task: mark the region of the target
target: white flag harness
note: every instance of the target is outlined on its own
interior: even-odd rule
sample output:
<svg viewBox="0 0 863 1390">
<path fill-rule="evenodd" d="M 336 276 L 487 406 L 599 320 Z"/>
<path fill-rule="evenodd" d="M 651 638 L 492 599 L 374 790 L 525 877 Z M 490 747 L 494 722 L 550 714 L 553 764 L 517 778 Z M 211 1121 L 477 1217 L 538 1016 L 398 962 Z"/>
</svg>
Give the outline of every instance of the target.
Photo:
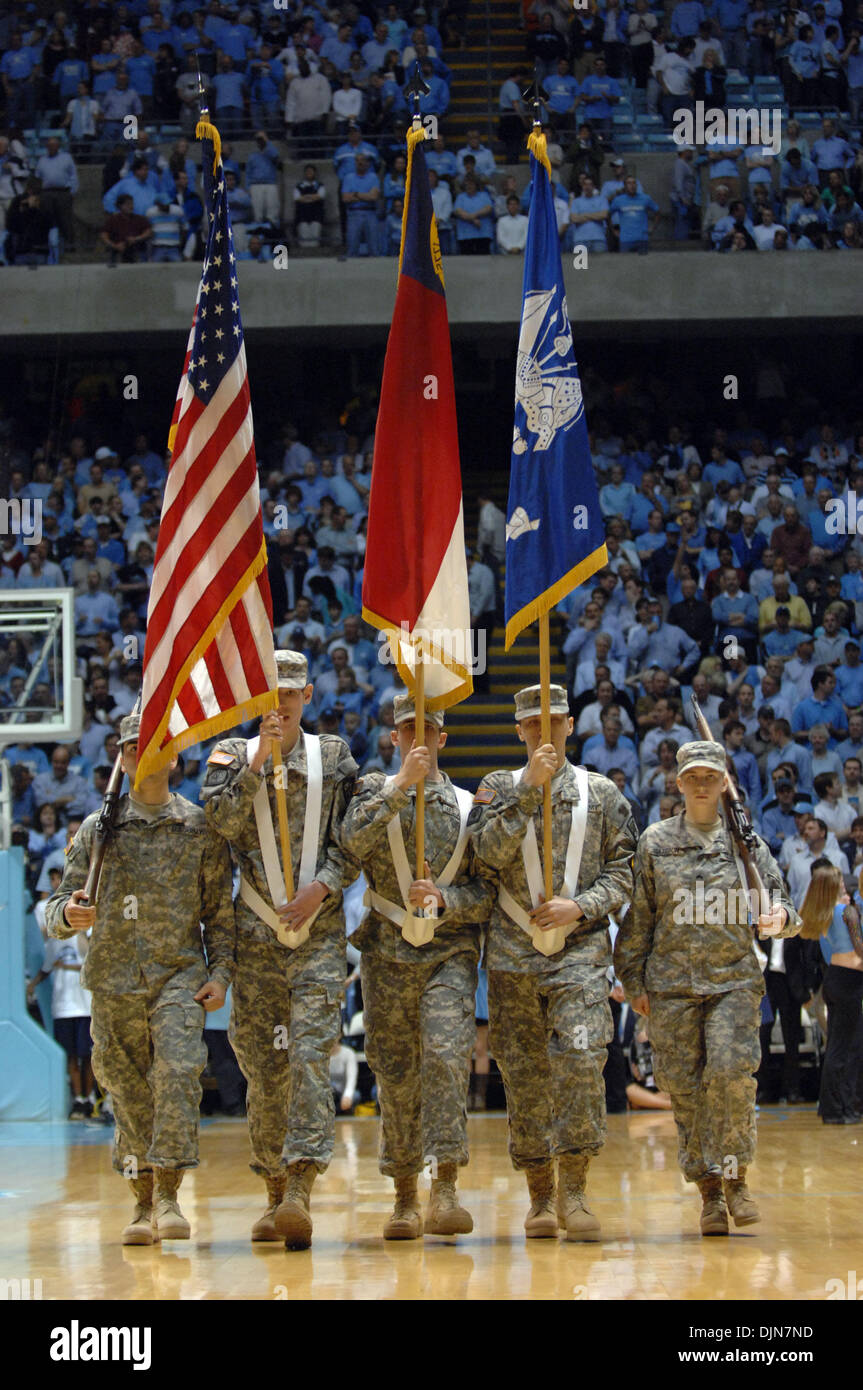
<svg viewBox="0 0 863 1390">
<path fill-rule="evenodd" d="M 409 865 L 399 815 L 397 811 L 387 824 L 387 833 L 393 864 L 402 898 L 403 905 L 399 906 L 368 888 L 363 901 L 400 928 L 403 938 L 415 947 L 420 947 L 433 940 L 437 915 L 436 910 L 427 915 L 422 909 L 417 914 L 409 903 L 409 891 L 414 878 Z M 460 825 L 456 845 L 450 858 L 436 881 L 441 888 L 451 884 L 461 864 L 468 836 L 467 821 L 473 802 L 472 793 L 453 785 L 459 811 Z M 395 778 L 387 777 L 385 785 L 391 784 Z"/>
<path fill-rule="evenodd" d="M 575 898 L 586 830 L 588 810 L 588 773 L 583 767 L 574 768 L 579 799 L 571 813 L 571 825 L 566 855 L 564 881 L 560 894 L 566 898 Z M 498 898 L 499 904 L 510 918 L 529 935 L 536 950 L 545 956 L 550 956 L 562 950 L 567 937 L 578 923 L 545 931 L 532 923 L 527 913 L 501 883 Z M 522 857 L 532 906 L 536 907 L 545 890 L 534 821 L 531 816 L 522 844 Z M 522 768 L 513 773 L 513 786 L 517 785 L 526 769 Z"/>
<path fill-rule="evenodd" d="M 302 847 L 297 889 L 303 888 L 313 881 L 316 872 L 322 801 L 322 761 L 320 737 L 301 731 L 307 761 L 307 788 Z M 285 904 L 287 895 L 283 871 L 280 861 L 266 781 L 264 777 L 253 801 L 256 824 L 268 890 L 273 904 Z M 260 919 L 272 929 L 281 943 L 294 950 L 308 940 L 310 927 L 323 907 L 323 903 L 295 930 L 290 930 L 287 925 L 261 896 L 248 879 L 241 875 L 239 894 Z M 250 764 L 258 749 L 259 737 L 247 741 L 247 757 Z"/>
</svg>

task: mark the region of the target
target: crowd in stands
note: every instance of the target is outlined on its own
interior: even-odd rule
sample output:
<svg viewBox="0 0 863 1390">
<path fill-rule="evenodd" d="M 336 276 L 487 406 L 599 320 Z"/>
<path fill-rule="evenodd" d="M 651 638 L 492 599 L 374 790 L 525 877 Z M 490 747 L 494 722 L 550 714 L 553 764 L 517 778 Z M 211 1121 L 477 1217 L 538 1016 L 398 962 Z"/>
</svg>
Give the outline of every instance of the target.
<svg viewBox="0 0 863 1390">
<path fill-rule="evenodd" d="M 452 73 L 440 54 L 464 43 L 465 4 L 427 11 L 406 0 L 361 13 L 353 3 L 328 11 L 315 5 L 207 5 L 157 0 L 110 6 L 97 1 L 39 19 L 36 15 L 0 16 L 0 74 L 5 134 L 0 137 L 0 264 L 49 264 L 75 253 L 80 164 L 103 161 L 103 223 L 97 241 L 108 263 L 196 259 L 205 225 L 200 169 L 190 150 L 199 108 L 198 62 L 210 111 L 225 137 L 224 160 L 237 249 L 243 259 L 267 261 L 288 236 L 309 250 L 325 245 L 338 216 L 339 244 L 346 257 L 397 254 L 405 184 L 403 138 L 412 103 L 405 89 L 418 60 L 427 90 L 419 99 L 420 115 L 436 117 L 440 134 L 427 151 L 443 254 L 520 254 L 524 249 L 531 184 L 498 168 L 498 155 L 478 127 L 459 140 L 443 134 Z M 540 1 L 526 13 L 526 45 L 541 86 L 540 114 L 549 138 L 559 230 L 564 248 L 645 252 L 657 230 L 661 206 L 615 151 L 614 115 L 631 89 L 670 124 L 697 101 L 719 110 L 734 102 L 724 80 L 731 62 L 755 76 L 780 73 L 791 105 L 821 106 L 829 110 L 820 128 L 787 123 L 778 152 L 730 139 L 677 150 L 669 207 L 672 237 L 722 251 L 856 249 L 863 243 L 863 156 L 859 136 L 863 0 L 847 15 L 837 0 L 776 16 L 759 0 L 718 0 L 707 11 L 698 0 L 681 0 L 667 16 L 653 14 L 644 0 L 627 9 L 617 0 L 580 9 Z M 519 163 L 533 116 L 528 69 L 515 67 L 498 92 L 500 143 L 508 164 Z M 323 160 L 337 176 L 337 209 L 322 180 Z M 285 163 L 308 158 L 302 179 L 285 176 Z M 249 154 L 235 159 L 232 137 L 254 141 Z M 819 78 L 794 76 L 811 68 L 811 48 L 820 54 Z M 768 21 L 774 38 L 769 45 L 760 33 Z"/>
<path fill-rule="evenodd" d="M 672 111 L 698 100 L 719 108 L 725 105 L 727 79 L 731 70 L 752 80 L 777 77 L 790 109 L 829 107 L 849 112 L 853 126 L 859 125 L 863 78 L 863 8 L 859 3 L 828 0 L 804 7 L 793 0 L 780 4 L 759 0 L 685 0 L 664 7 L 646 0 L 607 0 L 574 6 L 562 0 L 538 0 L 525 8 L 526 50 L 536 65 L 549 110 L 565 121 L 580 116 L 609 123 L 623 94 L 621 83 L 630 82 L 646 95 L 647 111 L 662 112 L 670 126 Z M 501 96 L 500 107 L 506 118 L 521 112 Z"/>
</svg>

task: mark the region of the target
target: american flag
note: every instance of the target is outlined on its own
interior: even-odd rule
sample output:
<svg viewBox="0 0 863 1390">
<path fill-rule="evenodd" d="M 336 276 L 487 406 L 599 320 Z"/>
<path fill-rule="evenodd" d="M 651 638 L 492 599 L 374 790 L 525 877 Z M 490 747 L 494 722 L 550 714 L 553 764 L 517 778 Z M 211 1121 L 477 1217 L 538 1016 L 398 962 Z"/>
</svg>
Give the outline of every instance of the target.
<svg viewBox="0 0 863 1390">
<path fill-rule="evenodd" d="M 235 257 L 223 168 L 219 159 L 211 184 L 208 241 L 189 342 L 169 435 L 171 455 L 148 607 L 137 781 L 163 767 L 183 749 L 277 706 L 271 606 Z"/>
</svg>

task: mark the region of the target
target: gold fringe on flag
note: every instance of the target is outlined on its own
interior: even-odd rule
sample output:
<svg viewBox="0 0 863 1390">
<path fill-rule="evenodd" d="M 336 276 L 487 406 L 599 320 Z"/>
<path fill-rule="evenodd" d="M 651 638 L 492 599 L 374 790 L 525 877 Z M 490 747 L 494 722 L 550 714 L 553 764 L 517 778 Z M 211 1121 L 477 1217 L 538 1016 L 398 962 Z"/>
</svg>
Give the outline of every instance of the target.
<svg viewBox="0 0 863 1390">
<path fill-rule="evenodd" d="M 547 140 L 545 135 L 539 127 L 535 127 L 528 139 L 528 149 L 545 168 L 550 180 L 552 179 L 552 171 L 547 152 Z"/>
<path fill-rule="evenodd" d="M 424 127 L 420 126 L 419 128 L 412 128 L 407 131 L 407 156 L 406 179 L 403 208 L 401 240 L 399 258 L 398 273 L 401 274 L 404 247 L 406 234 L 411 180 L 413 152 L 417 145 L 427 138 L 427 133 Z"/>
<path fill-rule="evenodd" d="M 195 135 L 197 139 L 202 141 L 211 140 L 214 148 L 213 174 L 215 175 L 221 159 L 221 140 L 219 130 L 207 120 L 201 119 L 196 126 Z"/>
</svg>

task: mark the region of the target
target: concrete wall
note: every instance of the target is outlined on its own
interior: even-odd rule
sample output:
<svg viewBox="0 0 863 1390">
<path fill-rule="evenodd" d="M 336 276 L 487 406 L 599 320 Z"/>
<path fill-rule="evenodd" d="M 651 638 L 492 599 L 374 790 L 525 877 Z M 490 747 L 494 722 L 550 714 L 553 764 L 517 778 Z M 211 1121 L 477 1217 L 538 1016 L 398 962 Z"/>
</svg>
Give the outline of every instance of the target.
<svg viewBox="0 0 863 1390">
<path fill-rule="evenodd" d="M 698 251 L 653 253 L 645 257 L 595 256 L 586 270 L 573 271 L 570 256 L 564 259 L 569 307 L 577 340 L 579 324 L 589 326 L 593 335 L 645 335 L 678 322 L 686 330 L 727 335 L 734 324 L 747 323 L 747 334 L 831 319 L 837 328 L 859 329 L 863 300 L 863 252 L 722 256 Z M 105 267 L 90 265 L 0 269 L 0 300 L 3 306 L 3 340 L 7 351 L 16 341 L 99 336 L 119 343 L 128 337 L 166 333 L 181 337 L 188 332 L 199 273 L 196 264 Z M 396 259 L 347 261 L 291 256 L 286 270 L 248 262 L 238 264 L 244 329 L 274 336 L 289 332 L 295 339 L 326 338 L 339 329 L 339 339 L 359 341 L 389 323 L 395 296 Z M 493 333 L 519 319 L 523 266 L 521 258 L 494 257 L 445 259 L 449 319 L 455 336 Z"/>
</svg>

